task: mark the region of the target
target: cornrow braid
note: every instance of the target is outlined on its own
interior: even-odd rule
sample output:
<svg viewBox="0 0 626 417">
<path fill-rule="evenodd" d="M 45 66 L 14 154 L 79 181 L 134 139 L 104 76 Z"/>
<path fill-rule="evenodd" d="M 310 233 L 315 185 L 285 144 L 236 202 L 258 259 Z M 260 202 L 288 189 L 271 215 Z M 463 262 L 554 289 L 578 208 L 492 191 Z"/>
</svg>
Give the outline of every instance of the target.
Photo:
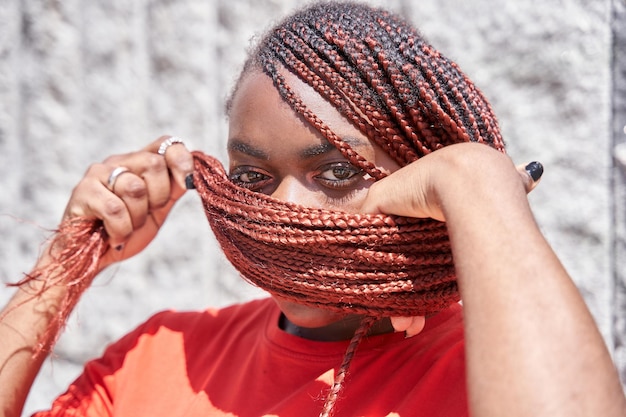
<svg viewBox="0 0 626 417">
<path fill-rule="evenodd" d="M 284 299 L 319 308 L 363 314 L 364 318 L 351 341 L 328 394 L 320 416 L 331 416 L 342 391 L 352 359 L 360 342 L 374 321 L 386 316 L 412 316 L 433 314 L 444 309 L 459 299 L 449 242 L 441 223 L 420 219 L 380 215 L 352 214 L 303 207 L 237 186 L 230 181 L 223 166 L 214 158 L 195 151 L 194 183 L 203 202 L 209 223 L 227 258 L 248 281 Z"/>
<path fill-rule="evenodd" d="M 432 220 L 380 215 L 351 214 L 306 208 L 277 200 L 233 185 L 217 160 L 199 152 L 194 152 L 194 180 L 211 226 L 227 257 L 248 281 L 289 300 L 320 308 L 361 313 L 365 317 L 350 343 L 321 412 L 321 416 L 331 416 L 341 393 L 352 358 L 360 342 L 374 321 L 384 316 L 407 316 L 432 314 L 459 300 L 451 251 L 445 224 Z M 492 109 L 481 93 L 456 65 L 433 48 L 405 21 L 390 13 L 359 4 L 347 3 L 319 3 L 308 7 L 286 19 L 263 37 L 245 63 L 240 80 L 252 71 L 261 71 L 270 76 L 283 99 L 343 154 L 348 161 L 378 180 L 385 175 L 373 163 L 357 153 L 304 104 L 287 82 L 281 71 L 289 71 L 311 86 L 360 131 L 389 154 L 399 165 L 404 166 L 441 147 L 460 142 L 480 142 L 504 152 L 504 145 Z M 66 285 L 69 289 L 64 303 L 41 340 L 36 354 L 48 349 L 56 332 L 96 274 L 99 261 L 107 249 L 107 235 L 101 220 L 74 218 L 62 223 L 51 244 L 56 256 L 53 262 L 27 276 L 15 285 L 25 285 L 34 280 L 43 281 L 42 291 L 54 285 Z"/>
<path fill-rule="evenodd" d="M 393 158 L 400 166 L 404 166 L 442 147 L 459 142 L 473 142 L 484 143 L 504 152 L 504 143 L 491 107 L 482 94 L 459 68 L 435 49 L 406 21 L 386 11 L 351 2 L 339 3 L 322 2 L 313 5 L 286 19 L 263 37 L 245 64 L 240 80 L 253 70 L 260 70 L 270 77 L 283 99 L 344 155 L 348 161 L 378 180 L 385 175 L 329 129 L 294 93 L 281 72 L 285 70 L 294 74 L 332 104 L 352 124 Z M 393 262 L 409 253 L 414 255 L 424 249 L 417 243 L 420 239 L 433 249 L 442 242 L 448 247 L 446 226 L 435 221 L 425 220 L 416 240 L 407 240 L 408 245 L 390 255 L 377 271 L 378 277 L 363 275 L 361 271 L 344 269 L 340 276 L 326 275 L 336 281 L 312 283 L 309 270 L 303 275 L 294 274 L 294 270 L 282 271 L 287 281 L 280 284 L 273 274 L 271 291 L 302 303 L 327 308 L 344 308 L 371 316 L 381 314 L 380 305 L 367 299 L 365 293 L 385 294 L 385 302 L 393 298 L 406 307 L 418 299 L 441 297 L 445 304 L 456 296 L 456 284 L 452 281 L 433 279 L 438 273 L 447 276 L 445 262 L 434 267 L 430 273 L 422 256 L 416 264 L 401 269 Z M 349 354 L 340 366 L 321 415 L 330 415 L 339 396 L 352 356 L 368 322 L 367 318 L 355 335 Z M 334 256 L 334 262 L 347 261 L 353 269 L 358 262 L 358 251 L 335 250 L 342 256 Z M 309 245 L 303 259 L 319 264 L 323 261 L 313 249 L 323 242 L 321 236 L 314 236 L 315 245 Z M 245 277 L 253 281 L 263 279 L 261 272 L 241 271 Z M 427 282 L 436 282 L 451 291 L 443 296 L 442 287 L 423 290 Z M 245 247 L 254 247 L 263 240 L 250 234 Z M 240 240 L 241 236 L 220 239 L 227 246 Z M 402 296 L 400 288 L 410 281 L 414 287 Z M 425 273 L 420 277 L 404 275 L 415 268 Z M 226 232 L 226 228 L 212 227 L 217 235 Z M 357 276 L 366 278 L 367 284 L 354 282 Z M 389 303 L 382 309 L 388 314 L 393 307 Z M 337 298 L 350 304 L 341 306 L 335 303 Z M 277 264 L 290 268 L 283 257 Z M 310 291 L 304 291 L 299 282 L 305 282 Z M 340 234 L 347 238 L 349 231 L 341 229 Z M 364 227 L 352 231 L 362 235 Z M 330 229 L 319 233 L 330 237 Z M 330 242 L 324 241 L 327 248 L 335 247 Z M 328 291 L 332 292 L 321 298 L 315 297 Z M 270 265 L 257 258 L 257 264 Z M 449 247 L 443 251 L 451 258 Z M 391 270 L 384 269 L 384 265 L 391 266 Z M 238 82 L 231 97 L 237 92 Z M 317 271 L 318 278 L 325 274 Z"/>
<path fill-rule="evenodd" d="M 459 299 L 449 241 L 446 234 L 440 231 L 440 223 L 422 219 L 380 215 L 352 214 L 303 207 L 237 186 L 231 182 L 219 161 L 196 151 L 194 157 L 196 164 L 194 182 L 203 202 L 209 222 L 226 256 L 248 281 L 282 298 L 309 306 L 342 312 L 348 311 L 377 317 L 430 315 L 444 309 Z"/>
<path fill-rule="evenodd" d="M 471 81 L 461 72 L 457 65 L 435 50 L 412 26 L 393 14 L 356 3 L 318 3 L 288 18 L 261 40 L 245 65 L 242 77 L 252 69 L 260 69 L 272 78 L 281 95 L 292 108 L 307 119 L 352 162 L 355 158 L 348 145 L 337 140 L 324 125 L 307 117 L 308 110 L 290 90 L 280 73 L 281 67 L 295 74 L 330 102 L 363 133 L 389 153 L 401 166 L 405 165 L 432 151 L 453 143 L 472 141 L 486 143 L 503 152 L 504 146 L 492 108 Z M 365 163 L 356 165 L 368 172 L 371 168 Z"/>
</svg>

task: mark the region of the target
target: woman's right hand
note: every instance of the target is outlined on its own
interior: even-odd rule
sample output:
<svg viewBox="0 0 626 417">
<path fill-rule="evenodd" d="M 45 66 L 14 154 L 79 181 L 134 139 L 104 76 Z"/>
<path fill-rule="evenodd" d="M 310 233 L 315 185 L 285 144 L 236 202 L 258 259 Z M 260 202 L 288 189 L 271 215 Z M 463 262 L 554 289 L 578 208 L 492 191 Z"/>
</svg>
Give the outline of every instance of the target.
<svg viewBox="0 0 626 417">
<path fill-rule="evenodd" d="M 142 250 L 154 238 L 174 204 L 185 192 L 185 178 L 193 172 L 193 161 L 191 153 L 181 144 L 172 144 L 162 156 L 157 150 L 170 136 L 162 136 L 140 151 L 108 157 L 104 162 L 91 165 L 83 178 L 74 189 L 63 216 L 63 221 L 81 217 L 101 220 L 108 235 L 107 248 L 98 266 L 99 271 L 114 262 L 128 258 Z M 54 279 L 50 283 L 48 275 L 39 280 L 37 274 L 29 274 L 0 314 L 0 393 L 1 415 L 20 415 L 25 399 L 46 355 L 40 353 L 47 351 L 76 303 L 81 290 L 80 286 L 56 285 Z M 55 261 L 49 254 L 63 248 L 56 246 L 54 239 L 52 245 L 39 260 L 34 271 L 54 274 Z M 112 172 L 121 167 L 127 171 L 112 177 Z"/>
<path fill-rule="evenodd" d="M 181 142 L 168 146 L 164 155 L 158 154 L 159 146 L 171 136 L 163 136 L 139 151 L 109 157 L 102 162 L 91 165 L 82 179 L 74 189 L 63 216 L 64 221 L 78 216 L 101 219 L 108 236 L 108 247 L 99 264 L 99 271 L 111 264 L 128 258 L 142 251 L 154 238 L 174 204 L 186 191 L 185 180 L 193 171 L 193 160 L 191 154 Z M 111 174 L 119 167 L 127 169 L 111 181 Z"/>
</svg>

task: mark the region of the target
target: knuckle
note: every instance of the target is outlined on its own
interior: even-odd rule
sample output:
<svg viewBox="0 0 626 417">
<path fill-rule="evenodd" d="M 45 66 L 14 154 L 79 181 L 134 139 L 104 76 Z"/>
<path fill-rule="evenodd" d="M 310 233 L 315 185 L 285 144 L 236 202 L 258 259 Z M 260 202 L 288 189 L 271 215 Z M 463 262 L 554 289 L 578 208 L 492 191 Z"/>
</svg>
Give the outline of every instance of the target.
<svg viewBox="0 0 626 417">
<path fill-rule="evenodd" d="M 150 202 L 150 208 L 153 209 L 160 209 L 166 206 L 170 200 L 168 196 L 162 196 L 162 197 L 155 199 L 154 200 Z"/>
<path fill-rule="evenodd" d="M 177 152 L 172 152 L 171 159 L 171 163 L 175 165 L 183 168 L 188 169 L 192 168 L 193 166 L 192 158 L 190 153 L 187 149 L 182 146 L 178 146 Z"/>
<path fill-rule="evenodd" d="M 89 201 L 91 196 L 92 196 L 96 193 L 93 189 L 98 188 L 93 184 L 97 182 L 92 177 L 86 176 L 77 183 L 73 189 L 64 213 L 64 217 L 80 217 L 94 214 L 90 207 Z"/>
<path fill-rule="evenodd" d="M 63 218 L 65 219 L 69 219 L 78 217 L 82 217 L 86 215 L 85 211 L 83 206 L 70 202 L 66 208 L 64 214 Z"/>
<path fill-rule="evenodd" d="M 116 219 L 123 218 L 126 211 L 126 207 L 122 200 L 115 198 L 107 198 L 104 202 L 103 208 L 104 212 L 103 215 L 108 218 Z"/>
<path fill-rule="evenodd" d="M 140 199 L 145 198 L 148 193 L 146 185 L 144 181 L 138 177 L 133 176 L 129 176 L 125 185 L 124 190 L 124 194 L 129 197 L 135 199 Z"/>
<path fill-rule="evenodd" d="M 158 154 L 150 153 L 146 153 L 146 170 L 154 172 L 159 172 L 167 169 L 166 163 L 164 158 Z"/>
</svg>

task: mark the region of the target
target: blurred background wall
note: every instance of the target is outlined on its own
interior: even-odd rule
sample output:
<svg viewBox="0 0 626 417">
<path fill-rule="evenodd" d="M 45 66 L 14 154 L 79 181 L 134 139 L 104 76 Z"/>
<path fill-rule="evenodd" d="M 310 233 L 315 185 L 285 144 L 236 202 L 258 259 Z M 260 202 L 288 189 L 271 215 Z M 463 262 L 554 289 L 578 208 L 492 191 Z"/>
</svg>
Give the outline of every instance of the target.
<svg viewBox="0 0 626 417">
<path fill-rule="evenodd" d="M 73 186 L 90 164 L 111 154 L 132 151 L 165 133 L 184 137 L 191 148 L 201 149 L 223 159 L 226 130 L 222 104 L 243 61 L 250 39 L 303 1 L 286 0 L 3 0 L 0 11 L 0 271 L 3 282 L 15 281 L 31 268 L 44 239 L 57 224 Z M 511 157 L 518 163 L 540 160 L 546 171 L 539 187 L 529 196 L 540 226 L 580 288 L 626 381 L 626 0 L 497 1 L 489 0 L 381 0 L 368 3 L 384 5 L 413 21 L 436 47 L 456 61 L 484 92 L 496 109 Z M 192 309 L 229 304 L 264 295 L 239 279 L 218 251 L 196 195 L 188 193 L 175 209 L 155 242 L 141 256 L 105 271 L 84 296 L 34 387 L 24 414 L 46 406 L 79 374 L 83 362 L 101 353 L 105 345 L 136 326 L 154 312 L 167 308 Z M 6 302 L 12 290 L 1 287 L 0 302 Z"/>
</svg>

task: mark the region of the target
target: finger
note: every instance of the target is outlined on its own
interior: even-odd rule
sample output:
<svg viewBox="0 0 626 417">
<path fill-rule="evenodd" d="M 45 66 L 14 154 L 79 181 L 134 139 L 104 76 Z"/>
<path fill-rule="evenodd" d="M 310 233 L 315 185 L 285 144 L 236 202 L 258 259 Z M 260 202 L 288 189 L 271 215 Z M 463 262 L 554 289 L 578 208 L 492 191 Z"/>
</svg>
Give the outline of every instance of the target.
<svg viewBox="0 0 626 417">
<path fill-rule="evenodd" d="M 192 155 L 181 140 L 168 135 L 160 137 L 145 148 L 147 151 L 158 154 L 164 158 L 167 166 L 176 186 L 176 191 L 173 197 L 177 198 L 184 193 L 185 189 L 190 188 L 192 184 L 191 180 L 194 168 L 193 159 Z"/>
<path fill-rule="evenodd" d="M 425 325 L 425 316 L 416 316 L 412 317 L 392 317 L 390 320 L 393 327 L 395 331 L 400 332 L 402 331 L 405 332 L 406 337 L 412 337 L 420 333 L 424 329 Z"/>
<path fill-rule="evenodd" d="M 132 172 L 128 172 L 122 177 L 120 177 L 111 191 L 123 201 L 131 219 L 133 230 L 142 227 L 145 223 L 150 211 L 150 195 L 148 181 Z M 152 188 L 158 188 L 153 185 Z M 166 187 L 160 186 L 161 189 Z"/>
<path fill-rule="evenodd" d="M 126 205 L 124 201 L 118 196 L 113 193 L 103 184 L 98 175 L 93 173 L 104 167 L 100 165 L 91 166 L 85 177 L 76 185 L 64 214 L 64 219 L 76 217 L 87 217 L 96 218 L 102 220 L 106 231 L 109 237 L 109 242 L 112 246 L 116 246 L 125 241 L 132 232 L 133 228 L 131 217 Z"/>
<path fill-rule="evenodd" d="M 391 317 L 391 322 L 392 326 L 396 332 L 401 332 L 406 331 L 406 329 L 410 326 L 412 319 L 411 317 Z"/>
<path fill-rule="evenodd" d="M 170 177 L 165 162 L 161 156 L 148 152 L 143 151 L 108 157 L 102 164 L 95 164 L 90 167 L 83 182 L 85 186 L 77 187 L 75 202 L 89 209 L 83 210 L 103 220 L 113 243 L 126 240 L 132 232 L 144 226 L 153 211 L 166 206 L 170 199 Z M 119 199 L 124 204 L 124 208 L 118 207 Z M 115 177 L 114 172 L 123 172 Z M 95 184 L 88 186 L 96 181 L 100 186 Z M 130 225 L 125 221 L 130 218 Z M 118 220 L 122 218 L 122 212 L 124 221 Z"/>
<path fill-rule="evenodd" d="M 517 170 L 521 178 L 527 193 L 529 193 L 536 187 L 540 180 L 543 174 L 544 169 L 542 163 L 534 161 L 524 165 L 518 165 Z"/>
<path fill-rule="evenodd" d="M 107 185 L 110 190 L 119 196 L 127 203 L 136 227 L 143 225 L 148 211 L 154 210 L 163 207 L 171 198 L 171 178 L 165 161 L 161 156 L 150 152 L 142 151 L 107 158 L 104 163 L 108 170 L 115 171 L 116 167 L 123 166 L 129 170 L 119 176 L 113 185 L 107 180 Z M 104 173 L 100 175 L 102 179 L 108 174 Z"/>
</svg>

